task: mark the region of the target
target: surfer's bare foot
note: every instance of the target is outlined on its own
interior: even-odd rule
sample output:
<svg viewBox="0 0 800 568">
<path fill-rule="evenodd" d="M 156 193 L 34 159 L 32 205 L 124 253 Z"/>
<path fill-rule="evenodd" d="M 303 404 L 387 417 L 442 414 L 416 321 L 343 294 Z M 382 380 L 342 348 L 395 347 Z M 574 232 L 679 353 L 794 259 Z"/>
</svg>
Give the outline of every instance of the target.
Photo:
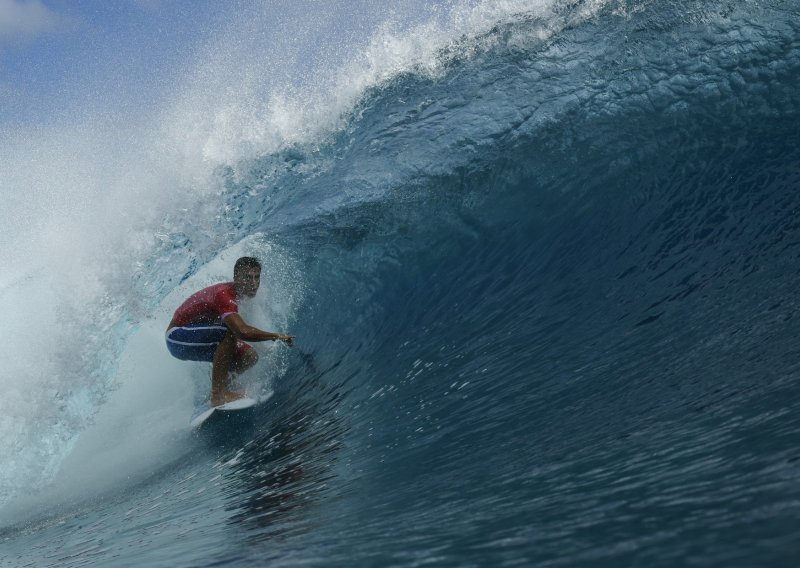
<svg viewBox="0 0 800 568">
<path fill-rule="evenodd" d="M 223 392 L 213 395 L 211 399 L 211 406 L 217 406 L 243 398 L 245 394 L 232 391 L 223 391 Z"/>
</svg>

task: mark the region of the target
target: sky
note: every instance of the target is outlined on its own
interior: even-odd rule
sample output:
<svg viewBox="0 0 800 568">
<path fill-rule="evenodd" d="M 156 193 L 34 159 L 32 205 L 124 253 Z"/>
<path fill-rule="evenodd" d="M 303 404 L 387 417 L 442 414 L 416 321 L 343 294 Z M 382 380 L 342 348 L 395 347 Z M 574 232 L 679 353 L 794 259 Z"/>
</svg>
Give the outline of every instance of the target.
<svg viewBox="0 0 800 568">
<path fill-rule="evenodd" d="M 0 0 L 0 128 L 17 124 L 40 124 L 67 117 L 77 103 L 84 108 L 102 104 L 105 108 L 111 100 L 118 110 L 134 109 L 154 103 L 180 71 L 180 62 L 191 58 L 191 52 L 207 42 L 208 38 L 225 20 L 224 7 L 232 3 L 206 0 Z"/>
<path fill-rule="evenodd" d="M 166 100 L 175 83 L 187 77 L 187 67 L 216 55 L 207 51 L 232 24 L 238 30 L 233 39 L 240 46 L 221 45 L 235 57 L 228 65 L 253 63 L 253 58 L 262 58 L 256 65 L 262 73 L 283 73 L 271 79 L 292 84 L 306 72 L 320 72 L 340 63 L 388 17 L 407 26 L 430 19 L 439 6 L 450 6 L 451 0 L 325 0 L 0 0 L 0 138 L 5 128 L 69 121 L 74 115 L 107 113 L 139 115 L 149 107 L 170 106 Z M 281 61 L 262 63 L 277 56 Z"/>
</svg>

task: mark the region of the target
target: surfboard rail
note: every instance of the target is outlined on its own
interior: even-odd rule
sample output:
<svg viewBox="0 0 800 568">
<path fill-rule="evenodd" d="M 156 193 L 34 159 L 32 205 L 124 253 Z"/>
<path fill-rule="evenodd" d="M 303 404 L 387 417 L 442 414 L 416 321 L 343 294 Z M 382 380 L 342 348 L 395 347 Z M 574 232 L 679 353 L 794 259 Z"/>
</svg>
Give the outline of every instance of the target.
<svg viewBox="0 0 800 568">
<path fill-rule="evenodd" d="M 257 398 L 245 397 L 217 406 L 210 406 L 208 403 L 196 408 L 189 425 L 192 429 L 198 428 L 215 414 L 217 413 L 234 414 L 251 408 L 268 400 L 273 394 L 273 390 Z"/>
</svg>

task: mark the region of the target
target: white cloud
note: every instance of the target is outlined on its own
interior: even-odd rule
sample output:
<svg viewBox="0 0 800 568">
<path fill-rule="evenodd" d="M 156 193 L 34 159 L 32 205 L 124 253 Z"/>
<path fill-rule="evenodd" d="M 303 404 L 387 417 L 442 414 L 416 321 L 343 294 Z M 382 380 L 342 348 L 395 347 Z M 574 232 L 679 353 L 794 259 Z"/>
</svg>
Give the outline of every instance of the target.
<svg viewBox="0 0 800 568">
<path fill-rule="evenodd" d="M 44 5 L 41 0 L 0 0 L 0 41 L 20 41 L 29 40 L 41 35 L 55 30 L 59 22 L 59 16 Z"/>
</svg>

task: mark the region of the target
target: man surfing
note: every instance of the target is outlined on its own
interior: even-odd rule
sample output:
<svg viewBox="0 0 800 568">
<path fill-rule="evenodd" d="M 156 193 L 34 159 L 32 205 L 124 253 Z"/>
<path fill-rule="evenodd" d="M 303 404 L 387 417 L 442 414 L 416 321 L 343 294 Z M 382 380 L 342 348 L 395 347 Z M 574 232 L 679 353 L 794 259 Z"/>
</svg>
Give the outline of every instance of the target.
<svg viewBox="0 0 800 568">
<path fill-rule="evenodd" d="M 173 356 L 181 360 L 212 362 L 211 406 L 216 406 L 242 398 L 244 394 L 230 390 L 230 374 L 238 374 L 252 367 L 258 361 L 258 354 L 244 341 L 283 341 L 291 348 L 294 336 L 263 331 L 246 323 L 238 312 L 239 299 L 254 297 L 260 286 L 261 263 L 253 257 L 241 257 L 235 263 L 232 282 L 221 283 L 207 287 L 191 295 L 175 312 L 166 332 L 167 348 Z"/>
</svg>

